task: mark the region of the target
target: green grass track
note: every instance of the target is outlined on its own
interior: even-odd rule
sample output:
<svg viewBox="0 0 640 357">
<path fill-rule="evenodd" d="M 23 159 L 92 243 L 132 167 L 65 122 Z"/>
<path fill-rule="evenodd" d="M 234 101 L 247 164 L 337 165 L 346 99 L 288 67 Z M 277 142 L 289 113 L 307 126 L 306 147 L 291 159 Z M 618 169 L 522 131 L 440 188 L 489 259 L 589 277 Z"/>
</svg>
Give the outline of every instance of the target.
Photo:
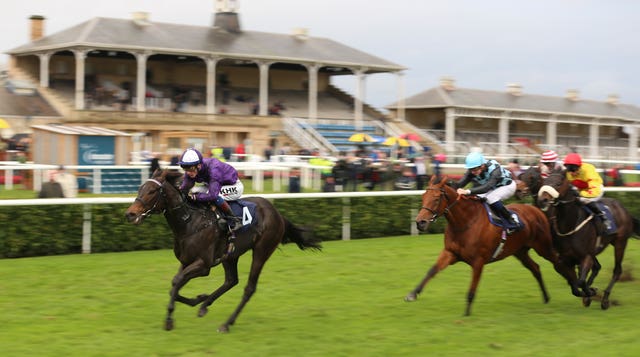
<svg viewBox="0 0 640 357">
<path fill-rule="evenodd" d="M 276 251 L 265 267 L 256 293 L 227 335 L 215 331 L 237 305 L 246 282 L 250 253 L 240 260 L 240 284 L 211 306 L 208 315 L 198 319 L 196 308 L 176 303 L 174 331 L 163 331 L 170 282 L 179 265 L 169 250 L 122 253 L 61 256 L 0 260 L 0 348 L 3 356 L 347 356 L 572 356 L 583 354 L 594 356 L 637 356 L 640 349 L 640 241 L 630 239 L 624 266 L 633 280 L 618 283 L 613 290 L 611 309 L 603 311 L 596 300 L 586 309 L 547 261 L 532 253 L 532 257 L 540 264 L 551 299 L 550 304 L 543 304 L 541 294 L 533 277 L 514 257 L 486 266 L 470 316 L 462 316 L 472 270 L 464 262 L 449 267 L 428 284 L 416 302 L 408 303 L 402 299 L 422 278 L 442 248 L 442 235 L 422 235 L 359 240 L 326 242 L 324 252 L 302 252 L 293 244 Z M 185 296 L 212 292 L 223 280 L 222 267 L 216 267 L 209 277 L 195 279 L 182 290 Z M 611 275 L 613 251 L 609 247 L 599 258 L 603 267 L 594 285 L 603 290 Z"/>
</svg>

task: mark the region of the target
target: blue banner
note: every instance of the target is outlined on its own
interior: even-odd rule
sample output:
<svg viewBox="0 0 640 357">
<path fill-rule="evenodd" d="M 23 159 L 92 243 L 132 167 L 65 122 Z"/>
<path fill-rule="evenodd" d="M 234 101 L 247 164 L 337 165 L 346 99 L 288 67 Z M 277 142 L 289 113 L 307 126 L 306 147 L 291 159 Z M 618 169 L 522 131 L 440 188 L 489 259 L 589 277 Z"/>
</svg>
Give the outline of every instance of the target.
<svg viewBox="0 0 640 357">
<path fill-rule="evenodd" d="M 78 165 L 115 165 L 115 137 L 105 136 L 80 136 L 78 143 Z"/>
</svg>

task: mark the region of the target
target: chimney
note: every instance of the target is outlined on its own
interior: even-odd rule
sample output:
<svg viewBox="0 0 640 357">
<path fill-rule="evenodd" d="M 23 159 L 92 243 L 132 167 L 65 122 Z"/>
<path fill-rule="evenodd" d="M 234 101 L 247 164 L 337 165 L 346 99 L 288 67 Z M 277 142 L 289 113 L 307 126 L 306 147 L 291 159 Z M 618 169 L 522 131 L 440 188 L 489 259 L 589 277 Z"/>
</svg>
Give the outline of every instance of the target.
<svg viewBox="0 0 640 357">
<path fill-rule="evenodd" d="M 445 76 L 440 79 L 440 86 L 444 89 L 448 91 L 451 91 L 455 89 L 455 80 L 451 77 L 449 77 Z"/>
<path fill-rule="evenodd" d="M 141 27 L 147 26 L 150 25 L 149 18 L 149 12 L 138 11 L 136 12 L 132 12 L 132 19 L 135 24 Z"/>
<path fill-rule="evenodd" d="M 620 99 L 618 95 L 616 94 L 609 94 L 607 99 L 606 101 L 608 104 L 615 105 L 619 104 L 619 99 Z"/>
<path fill-rule="evenodd" d="M 522 94 L 522 87 L 520 84 L 514 83 L 509 83 L 511 84 L 507 84 L 507 92 L 512 95 L 515 96 L 521 96 Z"/>
<path fill-rule="evenodd" d="M 34 41 L 39 39 L 43 37 L 44 35 L 44 23 L 45 17 L 44 17 L 40 15 L 33 15 L 29 18 L 30 20 L 30 37 L 31 41 Z"/>
<path fill-rule="evenodd" d="M 227 31 L 231 33 L 240 33 L 241 29 L 240 25 L 239 18 L 237 11 L 238 8 L 237 1 L 233 0 L 215 0 L 215 10 L 213 22 L 213 26 Z"/>
<path fill-rule="evenodd" d="M 292 35 L 295 39 L 303 41 L 308 39 L 308 29 L 306 28 L 294 28 L 292 32 Z"/>
<path fill-rule="evenodd" d="M 572 101 L 578 101 L 579 99 L 579 91 L 576 89 L 569 89 L 566 91 L 565 98 L 568 99 Z"/>
</svg>

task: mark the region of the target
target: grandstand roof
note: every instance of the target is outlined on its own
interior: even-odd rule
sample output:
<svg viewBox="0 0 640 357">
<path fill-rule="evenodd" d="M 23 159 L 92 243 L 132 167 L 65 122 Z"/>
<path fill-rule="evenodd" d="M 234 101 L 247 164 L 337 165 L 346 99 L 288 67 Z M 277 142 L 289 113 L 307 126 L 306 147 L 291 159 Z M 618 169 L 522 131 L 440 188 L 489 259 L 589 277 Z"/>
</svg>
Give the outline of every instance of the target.
<svg viewBox="0 0 640 357">
<path fill-rule="evenodd" d="M 604 101 L 589 100 L 521 93 L 517 95 L 506 92 L 461 88 L 448 89 L 438 86 L 419 93 L 405 99 L 405 109 L 418 109 L 456 107 L 510 111 L 521 111 L 567 115 L 575 115 L 597 117 L 610 117 L 640 120 L 640 107 L 627 104 L 615 104 Z M 398 102 L 385 106 L 389 109 L 397 109 Z"/>
<path fill-rule="evenodd" d="M 229 32 L 218 27 L 184 25 L 146 21 L 142 24 L 134 20 L 97 17 L 6 52 L 12 55 L 25 55 L 48 51 L 57 51 L 81 48 L 139 52 L 148 51 L 155 53 L 200 56 L 219 56 L 228 58 L 306 63 L 319 63 L 325 66 L 348 67 L 366 67 L 368 73 L 400 71 L 406 69 L 399 65 L 326 38 L 261 32 L 253 31 Z"/>
</svg>

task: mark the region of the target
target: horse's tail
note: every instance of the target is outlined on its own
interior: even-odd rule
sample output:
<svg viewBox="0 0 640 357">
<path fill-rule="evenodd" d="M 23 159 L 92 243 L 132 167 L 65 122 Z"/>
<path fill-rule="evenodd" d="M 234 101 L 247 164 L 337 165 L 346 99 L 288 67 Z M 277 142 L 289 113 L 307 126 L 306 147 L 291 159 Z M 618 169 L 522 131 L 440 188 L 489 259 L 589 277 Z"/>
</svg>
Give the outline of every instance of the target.
<svg viewBox="0 0 640 357">
<path fill-rule="evenodd" d="M 633 226 L 633 231 L 635 235 L 635 238 L 640 238 L 640 219 L 633 217 L 632 216 Z"/>
<path fill-rule="evenodd" d="M 282 243 L 284 244 L 292 242 L 296 243 L 299 248 L 303 250 L 306 249 L 311 249 L 322 250 L 321 240 L 316 237 L 311 230 L 296 226 L 285 218 L 283 218 L 285 223 L 285 228 L 284 237 Z"/>
</svg>

